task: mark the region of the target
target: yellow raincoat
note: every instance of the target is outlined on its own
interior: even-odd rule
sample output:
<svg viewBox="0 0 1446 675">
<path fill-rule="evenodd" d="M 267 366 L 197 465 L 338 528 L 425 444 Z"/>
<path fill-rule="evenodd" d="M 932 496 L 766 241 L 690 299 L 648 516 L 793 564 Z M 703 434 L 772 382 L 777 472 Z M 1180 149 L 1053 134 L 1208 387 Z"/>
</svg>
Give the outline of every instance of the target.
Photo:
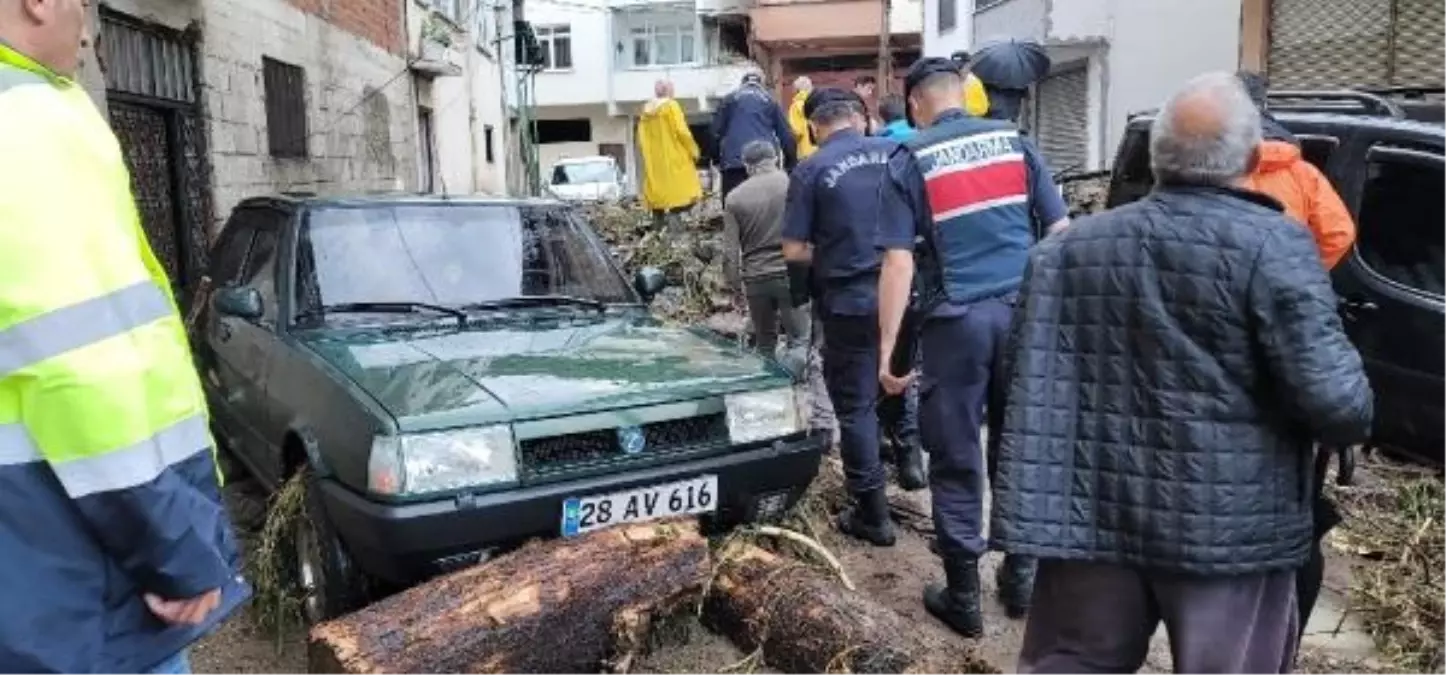
<svg viewBox="0 0 1446 675">
<path fill-rule="evenodd" d="M 964 79 L 964 108 L 967 114 L 976 117 L 982 117 L 988 112 L 989 106 L 988 97 L 980 80 L 971 73 L 966 73 Z"/>
<path fill-rule="evenodd" d="M 796 142 L 798 159 L 802 160 L 812 154 L 818 147 L 809 139 L 808 123 L 803 111 L 805 101 L 810 92 L 804 91 L 797 91 L 794 96 L 788 112 L 789 123 Z"/>
<path fill-rule="evenodd" d="M 638 128 L 639 147 L 643 166 L 642 199 L 648 209 L 666 211 L 687 206 L 702 198 L 702 190 L 696 166 L 700 151 L 687 125 L 682 108 L 675 100 L 668 98 L 651 100 L 644 106 Z"/>
</svg>

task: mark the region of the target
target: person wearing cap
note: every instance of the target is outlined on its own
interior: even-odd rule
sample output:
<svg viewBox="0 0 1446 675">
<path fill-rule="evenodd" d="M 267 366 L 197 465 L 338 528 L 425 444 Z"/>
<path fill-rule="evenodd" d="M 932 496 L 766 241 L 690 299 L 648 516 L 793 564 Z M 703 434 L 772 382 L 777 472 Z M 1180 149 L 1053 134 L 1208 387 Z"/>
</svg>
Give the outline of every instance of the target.
<svg viewBox="0 0 1446 675">
<path fill-rule="evenodd" d="M 837 422 L 847 487 L 857 504 L 840 517 L 838 525 L 842 532 L 881 547 L 894 545 L 895 535 L 885 494 L 885 472 L 880 456 L 878 357 L 877 287 L 880 258 L 875 242 L 880 228 L 873 217 L 880 213 L 878 201 L 888 159 L 899 144 L 888 139 L 867 136 L 864 102 L 856 93 L 840 89 L 819 88 L 809 96 L 804 109 L 820 149 L 793 170 L 785 210 L 783 248 L 798 304 L 805 277 L 813 280 L 807 286 L 822 318 L 824 377 Z M 906 468 L 916 487 L 923 487 L 922 458 L 913 457 Z"/>
<path fill-rule="evenodd" d="M 785 169 L 791 169 L 796 162 L 796 143 L 785 113 L 773 96 L 763 85 L 762 76 L 755 71 L 743 76 L 740 87 L 723 99 L 713 117 L 711 131 L 720 171 L 721 197 L 725 202 L 729 193 L 748 178 L 749 174 L 742 158 L 742 149 L 752 141 L 762 140 L 775 144 L 782 151 Z"/>
<path fill-rule="evenodd" d="M 982 635 L 978 560 L 987 550 L 982 530 L 985 465 L 980 439 L 986 407 L 992 421 L 1003 409 L 991 396 L 992 378 L 1002 353 L 1036 222 L 1048 223 L 1052 232 L 1067 224 L 1067 209 L 1038 150 L 1010 123 L 971 117 L 961 107 L 963 83 L 958 65 L 952 59 L 926 58 L 914 64 L 904 80 L 908 111 L 919 132 L 891 156 L 880 196 L 878 247 L 884 249 L 879 278 L 879 354 L 892 354 L 901 336 L 899 329 L 909 305 L 911 285 L 917 285 L 918 337 L 922 353 L 920 422 L 925 446 L 929 448 L 933 517 L 948 582 L 926 588 L 923 600 L 929 612 L 966 637 Z M 1021 556 L 1005 556 L 997 590 L 1008 614 L 1016 619 L 1028 611 L 1034 562 Z M 881 368 L 878 378 L 888 392 L 901 391 L 916 375 L 895 369 Z"/>
</svg>

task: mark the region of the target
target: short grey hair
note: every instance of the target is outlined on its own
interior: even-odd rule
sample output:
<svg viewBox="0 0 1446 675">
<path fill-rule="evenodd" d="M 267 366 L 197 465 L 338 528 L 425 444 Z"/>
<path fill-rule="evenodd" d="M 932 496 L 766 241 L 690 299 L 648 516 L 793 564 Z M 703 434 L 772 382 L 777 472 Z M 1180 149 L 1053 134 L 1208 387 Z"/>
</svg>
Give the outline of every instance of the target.
<svg viewBox="0 0 1446 675">
<path fill-rule="evenodd" d="M 837 100 L 819 105 L 808 118 L 811 122 L 822 127 L 828 127 L 852 115 L 864 115 L 864 109 L 857 101 L 849 100 Z"/>
<path fill-rule="evenodd" d="M 763 140 L 754 140 L 744 145 L 741 151 L 741 159 L 749 171 L 754 171 L 771 166 L 777 166 L 778 152 L 773 143 Z"/>
<path fill-rule="evenodd" d="M 1151 130 L 1150 151 L 1151 167 L 1157 181 L 1163 183 L 1230 185 L 1249 172 L 1255 150 L 1262 140 L 1262 127 L 1259 112 L 1239 79 L 1233 73 L 1213 72 L 1195 77 L 1169 98 L 1154 120 Z M 1200 106 L 1209 106 L 1209 109 L 1189 109 Z"/>
</svg>

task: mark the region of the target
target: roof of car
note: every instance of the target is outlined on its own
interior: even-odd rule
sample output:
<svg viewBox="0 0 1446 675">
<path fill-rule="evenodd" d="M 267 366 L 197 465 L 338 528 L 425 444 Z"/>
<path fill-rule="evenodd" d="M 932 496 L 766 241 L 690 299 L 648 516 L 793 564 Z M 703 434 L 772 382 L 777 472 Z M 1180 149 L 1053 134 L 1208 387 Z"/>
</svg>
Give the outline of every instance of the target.
<svg viewBox="0 0 1446 675">
<path fill-rule="evenodd" d="M 304 192 L 285 192 L 280 194 L 254 196 L 241 201 L 242 205 L 262 203 L 285 204 L 300 208 L 339 207 L 351 208 L 373 206 L 404 205 L 457 205 L 540 206 L 562 206 L 562 202 L 549 198 L 496 196 L 492 195 L 444 195 L 400 192 L 357 194 L 320 194 Z"/>
<path fill-rule="evenodd" d="M 1310 122 L 1347 124 L 1361 128 L 1415 132 L 1446 138 L 1446 129 L 1439 125 L 1405 119 L 1383 116 L 1334 113 L 1280 111 L 1272 114 L 1283 122 Z M 1152 122 L 1158 110 L 1150 110 L 1134 114 L 1129 119 L 1128 126 L 1139 126 Z"/>
</svg>

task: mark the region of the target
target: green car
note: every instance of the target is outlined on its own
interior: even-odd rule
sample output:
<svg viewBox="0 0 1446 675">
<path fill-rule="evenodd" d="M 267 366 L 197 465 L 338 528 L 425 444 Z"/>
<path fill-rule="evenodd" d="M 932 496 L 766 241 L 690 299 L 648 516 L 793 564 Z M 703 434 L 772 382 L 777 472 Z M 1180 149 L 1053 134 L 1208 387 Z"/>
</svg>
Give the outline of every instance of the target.
<svg viewBox="0 0 1446 675">
<path fill-rule="evenodd" d="M 213 249 L 195 328 L 198 358 L 219 444 L 270 492 L 303 470 L 305 515 L 292 543 L 305 617 L 315 622 L 366 603 L 371 589 L 404 587 L 538 536 L 574 536 L 620 524 L 695 513 L 715 528 L 774 518 L 794 504 L 817 473 L 825 439 L 805 432 L 786 370 L 705 330 L 665 327 L 648 313 L 647 301 L 664 287 L 658 269 L 640 269 L 630 285 L 594 232 L 577 211 L 555 201 L 394 196 L 347 199 L 284 197 L 249 199 L 235 209 Z"/>
</svg>

